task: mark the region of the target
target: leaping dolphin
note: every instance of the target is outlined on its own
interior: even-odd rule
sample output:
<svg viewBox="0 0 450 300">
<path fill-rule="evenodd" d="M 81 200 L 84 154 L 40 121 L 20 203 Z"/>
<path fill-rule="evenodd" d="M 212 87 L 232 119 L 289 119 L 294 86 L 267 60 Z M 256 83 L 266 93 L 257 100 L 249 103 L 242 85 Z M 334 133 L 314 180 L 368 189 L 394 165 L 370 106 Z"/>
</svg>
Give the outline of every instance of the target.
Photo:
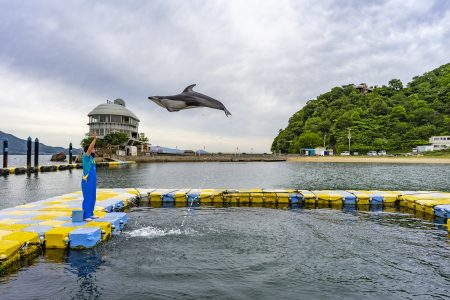
<svg viewBox="0 0 450 300">
<path fill-rule="evenodd" d="M 170 112 L 178 111 L 180 110 L 199 107 L 207 107 L 215 109 L 223 110 L 228 118 L 231 114 L 220 101 L 203 94 L 193 91 L 193 87 L 197 84 L 192 84 L 185 88 L 182 93 L 176 95 L 170 96 L 151 96 L 147 98 L 154 102 L 158 105 L 165 108 Z"/>
</svg>

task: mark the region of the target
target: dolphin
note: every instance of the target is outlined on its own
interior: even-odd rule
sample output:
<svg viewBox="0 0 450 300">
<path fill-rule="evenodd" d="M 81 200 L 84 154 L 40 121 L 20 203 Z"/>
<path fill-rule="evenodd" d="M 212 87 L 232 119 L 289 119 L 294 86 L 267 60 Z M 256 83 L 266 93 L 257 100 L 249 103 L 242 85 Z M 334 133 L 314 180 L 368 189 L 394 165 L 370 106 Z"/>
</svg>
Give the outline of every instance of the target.
<svg viewBox="0 0 450 300">
<path fill-rule="evenodd" d="M 147 98 L 154 102 L 158 105 L 165 108 L 170 112 L 178 111 L 180 110 L 199 107 L 207 107 L 215 109 L 223 110 L 228 118 L 231 114 L 220 101 L 203 94 L 193 91 L 193 87 L 197 84 L 192 84 L 185 88 L 182 93 L 176 95 L 170 96 L 151 96 Z"/>
</svg>

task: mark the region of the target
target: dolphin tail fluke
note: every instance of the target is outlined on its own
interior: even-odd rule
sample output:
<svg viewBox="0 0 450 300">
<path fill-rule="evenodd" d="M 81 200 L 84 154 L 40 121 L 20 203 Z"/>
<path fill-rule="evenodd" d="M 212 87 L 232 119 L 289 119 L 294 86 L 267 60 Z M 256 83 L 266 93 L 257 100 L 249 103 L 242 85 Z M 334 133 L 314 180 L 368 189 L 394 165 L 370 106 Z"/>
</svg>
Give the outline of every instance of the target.
<svg viewBox="0 0 450 300">
<path fill-rule="evenodd" d="M 224 111 L 227 117 L 231 116 L 232 114 L 225 108 L 224 107 Z"/>
</svg>

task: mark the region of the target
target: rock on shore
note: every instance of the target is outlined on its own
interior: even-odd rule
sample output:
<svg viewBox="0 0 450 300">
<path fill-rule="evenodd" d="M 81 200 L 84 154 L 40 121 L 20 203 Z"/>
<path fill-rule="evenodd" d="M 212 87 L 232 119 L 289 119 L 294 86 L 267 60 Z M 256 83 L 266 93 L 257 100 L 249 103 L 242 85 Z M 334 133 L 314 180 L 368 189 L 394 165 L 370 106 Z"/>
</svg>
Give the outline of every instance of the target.
<svg viewBox="0 0 450 300">
<path fill-rule="evenodd" d="M 64 161 L 66 160 L 66 156 L 64 152 L 59 152 L 59 153 L 52 155 L 51 160 L 52 161 Z"/>
</svg>

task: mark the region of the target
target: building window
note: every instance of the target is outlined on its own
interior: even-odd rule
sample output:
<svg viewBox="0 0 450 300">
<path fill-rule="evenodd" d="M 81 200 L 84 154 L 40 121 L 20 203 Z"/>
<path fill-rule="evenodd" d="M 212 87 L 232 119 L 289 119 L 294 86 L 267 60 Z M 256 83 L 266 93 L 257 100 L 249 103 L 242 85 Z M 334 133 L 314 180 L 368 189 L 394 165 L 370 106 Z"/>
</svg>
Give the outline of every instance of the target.
<svg viewBox="0 0 450 300">
<path fill-rule="evenodd" d="M 111 115 L 111 122 L 116 123 L 121 123 L 121 116 L 117 115 Z"/>
</svg>

